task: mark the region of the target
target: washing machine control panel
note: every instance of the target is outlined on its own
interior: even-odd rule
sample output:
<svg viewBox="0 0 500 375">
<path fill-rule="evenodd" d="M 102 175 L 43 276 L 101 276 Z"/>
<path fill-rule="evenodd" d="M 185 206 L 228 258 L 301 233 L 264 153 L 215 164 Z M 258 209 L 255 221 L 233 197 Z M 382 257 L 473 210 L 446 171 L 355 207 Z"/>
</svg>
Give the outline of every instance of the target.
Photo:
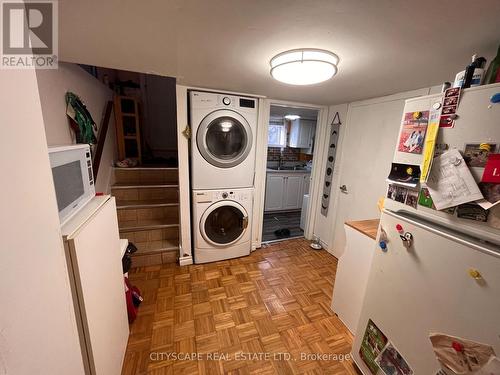
<svg viewBox="0 0 500 375">
<path fill-rule="evenodd" d="M 247 195 L 243 193 L 239 192 L 236 192 L 229 190 L 228 191 L 214 192 L 214 200 L 227 200 L 225 199 L 236 201 L 245 201 L 249 199 Z"/>
</svg>

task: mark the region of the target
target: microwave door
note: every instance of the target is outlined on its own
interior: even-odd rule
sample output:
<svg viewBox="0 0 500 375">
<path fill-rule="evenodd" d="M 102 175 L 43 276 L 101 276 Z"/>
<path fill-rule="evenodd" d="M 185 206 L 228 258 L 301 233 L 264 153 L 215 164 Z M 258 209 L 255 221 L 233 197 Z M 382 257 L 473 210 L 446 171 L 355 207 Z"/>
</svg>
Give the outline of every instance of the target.
<svg viewBox="0 0 500 375">
<path fill-rule="evenodd" d="M 50 158 L 54 184 L 60 220 L 62 225 L 71 217 L 95 195 L 95 191 L 91 164 L 90 151 L 88 146 L 82 148 L 80 144 L 57 152 L 50 153 Z"/>
</svg>

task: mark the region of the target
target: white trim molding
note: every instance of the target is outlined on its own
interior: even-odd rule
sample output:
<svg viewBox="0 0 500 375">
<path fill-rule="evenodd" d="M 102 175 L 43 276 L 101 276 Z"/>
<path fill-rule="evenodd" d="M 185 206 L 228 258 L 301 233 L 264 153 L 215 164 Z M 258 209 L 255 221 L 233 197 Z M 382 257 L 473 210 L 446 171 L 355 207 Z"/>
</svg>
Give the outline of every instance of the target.
<svg viewBox="0 0 500 375">
<path fill-rule="evenodd" d="M 267 159 L 268 128 L 271 105 L 275 105 L 313 109 L 318 109 L 318 117 L 316 129 L 316 133 L 321 135 L 315 139 L 320 140 L 324 139 L 327 131 L 328 107 L 319 105 L 279 100 L 267 99 L 259 99 L 259 105 L 258 126 L 256 152 L 254 191 L 253 224 L 252 231 L 252 250 L 262 247 L 262 230 L 264 211 Z M 308 208 L 305 232 L 305 236 L 308 240 L 312 238 L 315 221 L 315 209 L 320 198 L 321 190 L 319 187 L 321 180 L 321 165 L 324 158 L 323 151 L 323 145 L 316 144 L 313 156 L 313 167 L 311 172 L 310 195 L 310 204 Z"/>
<path fill-rule="evenodd" d="M 192 254 L 191 233 L 191 204 L 190 189 L 189 166 L 189 140 L 184 136 L 183 132 L 188 124 L 188 101 L 187 92 L 188 88 L 184 86 L 176 85 L 177 127 L 178 158 L 179 198 L 179 222 L 180 226 L 179 247 L 179 265 L 193 264 Z"/>
<path fill-rule="evenodd" d="M 268 128 L 270 111 L 270 99 L 259 99 L 259 106 L 257 127 L 256 150 L 255 172 L 254 183 L 254 199 L 252 221 L 252 251 L 261 247 L 262 237 L 262 232 L 264 205 L 266 177 Z"/>
</svg>

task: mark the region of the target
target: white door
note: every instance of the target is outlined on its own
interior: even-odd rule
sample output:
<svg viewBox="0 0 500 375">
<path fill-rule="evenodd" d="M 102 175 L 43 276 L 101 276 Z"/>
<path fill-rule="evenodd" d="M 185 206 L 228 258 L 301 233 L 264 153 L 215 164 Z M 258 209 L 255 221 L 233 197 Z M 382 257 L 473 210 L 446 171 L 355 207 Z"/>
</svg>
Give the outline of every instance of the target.
<svg viewBox="0 0 500 375">
<path fill-rule="evenodd" d="M 349 110 L 348 125 L 340 130 L 346 132 L 343 139 L 341 162 L 341 173 L 338 186 L 333 185 L 331 189 L 339 189 L 339 186 L 346 185 L 347 193 L 339 193 L 338 205 L 335 226 L 332 235 L 332 254 L 339 258 L 344 250 L 345 242 L 344 221 L 354 220 L 373 219 L 378 218 L 380 214 L 377 207 L 377 202 L 380 197 L 384 196 L 387 188 L 386 179 L 390 169 L 401 120 L 405 97 L 401 99 L 362 105 L 352 105 Z M 336 195 L 332 190 L 331 195 Z M 381 134 L 387 135 L 381 138 Z"/>
<path fill-rule="evenodd" d="M 302 193 L 303 175 L 291 175 L 285 177 L 285 192 L 283 195 L 283 209 L 286 210 L 292 209 L 296 209 L 301 207 L 302 199 Z"/>
<path fill-rule="evenodd" d="M 284 193 L 285 179 L 282 175 L 278 175 L 270 173 L 267 174 L 265 197 L 265 211 L 272 211 L 281 210 L 283 207 L 283 197 Z"/>
</svg>

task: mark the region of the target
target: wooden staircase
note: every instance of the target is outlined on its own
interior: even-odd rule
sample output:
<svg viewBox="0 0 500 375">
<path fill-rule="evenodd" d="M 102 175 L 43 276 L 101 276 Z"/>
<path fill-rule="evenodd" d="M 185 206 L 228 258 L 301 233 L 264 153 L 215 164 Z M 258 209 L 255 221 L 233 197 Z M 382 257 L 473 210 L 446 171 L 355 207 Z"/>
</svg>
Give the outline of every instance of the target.
<svg viewBox="0 0 500 375">
<path fill-rule="evenodd" d="M 120 237 L 125 238 L 136 245 L 138 250 L 133 256 L 133 267 L 137 267 L 177 262 L 179 248 L 179 211 L 178 168 L 146 167 L 136 168 L 114 168 L 115 182 L 111 189 L 112 194 L 116 197 Z"/>
</svg>

